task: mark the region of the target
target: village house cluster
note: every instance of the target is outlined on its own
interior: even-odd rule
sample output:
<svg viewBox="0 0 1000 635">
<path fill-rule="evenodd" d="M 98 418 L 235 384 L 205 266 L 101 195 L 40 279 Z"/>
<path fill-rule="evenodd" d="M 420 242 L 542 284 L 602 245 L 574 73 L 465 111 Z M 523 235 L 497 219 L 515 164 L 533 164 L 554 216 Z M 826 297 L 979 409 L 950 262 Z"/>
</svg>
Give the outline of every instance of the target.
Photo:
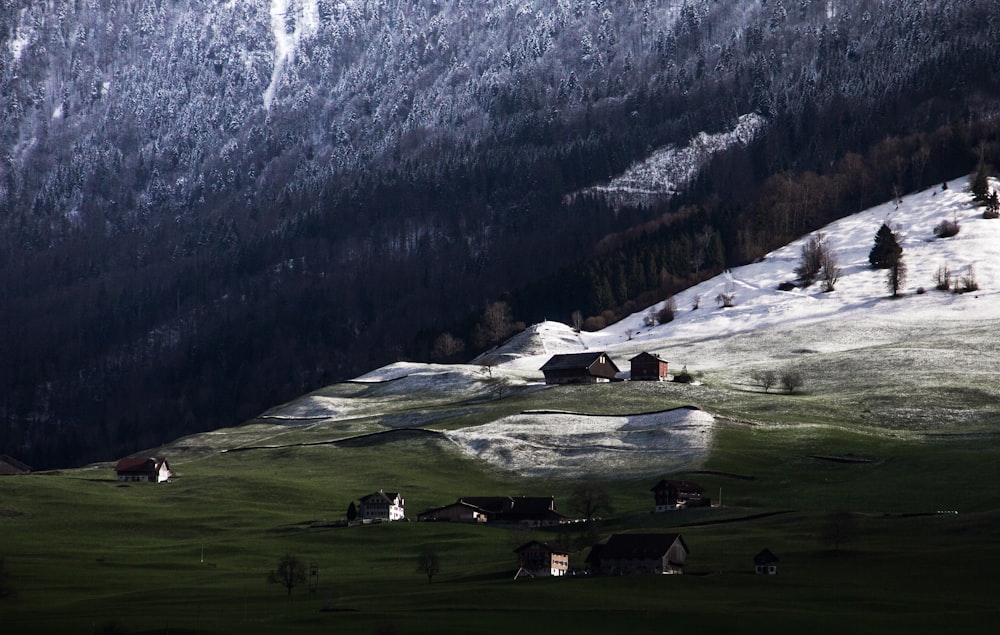
<svg viewBox="0 0 1000 635">
<path fill-rule="evenodd" d="M 690 550 L 680 533 L 625 533 L 611 535 L 605 542 L 593 545 L 585 560 L 587 575 L 683 574 Z M 555 497 L 503 496 L 471 496 L 457 498 L 453 503 L 428 509 L 418 514 L 417 520 L 423 522 L 456 522 L 511 527 L 550 527 L 572 522 L 571 518 L 557 511 Z M 518 562 L 515 577 L 559 577 L 573 574 L 569 564 L 569 550 L 546 541 L 530 540 L 513 550 Z M 702 486 L 691 480 L 661 479 L 649 490 L 653 493 L 655 513 L 711 505 Z M 357 520 L 362 523 L 405 521 L 405 501 L 400 493 L 380 490 L 360 497 Z M 161 483 L 174 476 L 165 457 L 132 457 L 119 460 L 115 467 L 118 481 Z M 761 575 L 777 575 L 778 558 L 766 547 L 753 557 L 754 571 Z"/>
</svg>

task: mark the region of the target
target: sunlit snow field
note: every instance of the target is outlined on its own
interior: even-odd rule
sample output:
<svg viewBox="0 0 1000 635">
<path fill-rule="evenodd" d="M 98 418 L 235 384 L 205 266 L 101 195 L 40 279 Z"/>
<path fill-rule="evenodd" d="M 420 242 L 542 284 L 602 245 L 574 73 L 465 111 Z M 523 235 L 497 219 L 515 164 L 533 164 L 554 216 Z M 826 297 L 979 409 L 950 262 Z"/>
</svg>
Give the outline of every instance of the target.
<svg viewBox="0 0 1000 635">
<path fill-rule="evenodd" d="M 982 209 L 973 205 L 964 178 L 841 219 L 822 230 L 843 272 L 834 292 L 823 293 L 817 283 L 806 289 L 778 291 L 779 283 L 792 280 L 806 236 L 752 264 L 732 270 L 676 295 L 676 320 L 664 325 L 645 326 L 646 309 L 596 333 L 578 333 L 562 322 L 549 321 L 533 325 L 487 355 L 493 364 L 437 365 L 399 362 L 326 388 L 264 413 L 239 439 L 241 444 L 314 442 L 407 427 L 439 429 L 456 450 L 501 469 L 528 475 L 632 474 L 696 469 L 709 452 L 719 416 L 768 429 L 830 425 L 897 437 L 996 434 L 1000 412 L 1000 220 L 982 219 Z M 545 386 L 540 368 L 553 354 L 606 350 L 628 380 L 629 358 L 645 350 L 667 359 L 673 374 L 686 367 L 698 380 L 694 385 L 660 384 L 565 388 Z M 870 270 L 867 260 L 876 231 L 885 220 L 901 235 L 908 274 L 902 297 L 890 298 L 885 271 Z M 806 383 L 794 396 L 767 395 L 750 379 L 754 370 L 798 371 Z M 542 390 L 531 403 L 560 402 L 559 411 L 511 412 L 492 390 L 491 378 L 507 381 L 506 395 Z M 957 278 L 973 268 L 980 290 L 961 294 L 935 290 L 935 272 L 946 263 Z M 623 404 L 689 403 L 699 407 L 652 412 L 670 404 L 623 413 L 628 406 L 612 402 L 621 396 Z M 957 220 L 962 228 L 954 238 L 937 239 L 932 230 L 942 220 Z M 733 308 L 719 308 L 713 299 L 727 288 L 736 294 Z M 471 425 L 454 425 L 475 412 Z M 200 434 L 198 441 L 226 443 Z"/>
</svg>

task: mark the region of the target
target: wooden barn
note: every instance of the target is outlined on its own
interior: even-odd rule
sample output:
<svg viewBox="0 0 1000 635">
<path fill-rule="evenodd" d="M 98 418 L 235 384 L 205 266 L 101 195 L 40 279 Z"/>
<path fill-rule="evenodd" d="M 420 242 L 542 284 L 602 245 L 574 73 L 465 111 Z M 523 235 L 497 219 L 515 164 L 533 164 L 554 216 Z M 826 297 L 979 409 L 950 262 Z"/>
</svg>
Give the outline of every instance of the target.
<svg viewBox="0 0 1000 635">
<path fill-rule="evenodd" d="M 631 368 L 630 378 L 634 381 L 668 381 L 668 362 L 657 356 L 647 352 L 643 352 L 629 360 Z"/>
<path fill-rule="evenodd" d="M 543 373 L 547 384 L 568 384 L 610 382 L 615 380 L 616 376 L 620 371 L 608 355 L 604 352 L 590 352 L 586 353 L 566 354 L 553 355 L 540 369 Z"/>
<path fill-rule="evenodd" d="M 606 543 L 594 545 L 586 560 L 592 573 L 602 575 L 653 574 L 681 574 L 690 551 L 680 534 L 668 534 L 613 534 Z"/>
</svg>

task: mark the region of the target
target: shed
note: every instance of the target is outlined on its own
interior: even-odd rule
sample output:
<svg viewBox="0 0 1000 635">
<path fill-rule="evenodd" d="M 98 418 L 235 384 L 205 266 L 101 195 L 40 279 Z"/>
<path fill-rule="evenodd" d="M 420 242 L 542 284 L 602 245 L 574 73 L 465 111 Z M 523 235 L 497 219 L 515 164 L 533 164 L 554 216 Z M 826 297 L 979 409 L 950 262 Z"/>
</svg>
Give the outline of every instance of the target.
<svg viewBox="0 0 1000 635">
<path fill-rule="evenodd" d="M 633 381 L 668 381 L 668 362 L 657 356 L 648 352 L 643 352 L 629 360 L 631 368 L 630 376 Z"/>
<path fill-rule="evenodd" d="M 777 575 L 777 564 L 780 560 L 767 547 L 754 556 L 754 561 L 755 573 L 759 575 Z"/>
</svg>

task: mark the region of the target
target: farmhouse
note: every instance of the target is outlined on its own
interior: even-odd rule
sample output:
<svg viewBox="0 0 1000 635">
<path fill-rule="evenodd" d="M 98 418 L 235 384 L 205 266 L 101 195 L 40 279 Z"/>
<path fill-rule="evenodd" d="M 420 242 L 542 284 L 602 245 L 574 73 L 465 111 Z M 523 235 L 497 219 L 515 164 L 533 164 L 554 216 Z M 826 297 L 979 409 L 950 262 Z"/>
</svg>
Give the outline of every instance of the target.
<svg viewBox="0 0 1000 635">
<path fill-rule="evenodd" d="M 486 522 L 496 524 L 539 526 L 552 526 L 567 522 L 568 518 L 555 511 L 555 501 L 553 497 L 523 497 L 493 496 L 491 497 L 462 497 L 450 505 L 429 509 L 418 515 L 418 520 L 466 522 Z"/>
<path fill-rule="evenodd" d="M 378 520 L 395 521 L 404 519 L 404 499 L 396 492 L 385 492 L 380 489 L 379 491 L 365 496 L 359 499 L 359 517 L 362 521 L 367 520 Z"/>
<path fill-rule="evenodd" d="M 31 467 L 24 463 L 7 455 L 0 455 L 0 476 L 23 474 L 30 473 L 31 471 Z"/>
<path fill-rule="evenodd" d="M 658 482 L 651 490 L 654 494 L 655 504 L 655 510 L 659 512 L 693 507 L 710 506 L 710 498 L 703 497 L 703 488 L 698 484 L 692 481 L 680 480 L 669 480 L 665 479 Z"/>
<path fill-rule="evenodd" d="M 779 560 L 777 556 L 772 553 L 769 549 L 765 548 L 754 556 L 754 561 L 755 573 L 759 575 L 777 575 L 777 564 Z"/>
<path fill-rule="evenodd" d="M 165 457 L 131 457 L 119 460 L 116 465 L 117 480 L 123 482 L 153 482 L 157 483 L 169 481 L 173 474 Z"/>
<path fill-rule="evenodd" d="M 566 354 L 553 355 L 540 369 L 543 373 L 547 384 L 564 384 L 609 382 L 615 380 L 616 376 L 620 371 L 608 355 L 603 352 L 590 352 L 586 353 Z"/>
<path fill-rule="evenodd" d="M 629 360 L 631 369 L 630 376 L 632 381 L 668 381 L 668 362 L 655 355 L 647 352 L 643 352 Z"/>
<path fill-rule="evenodd" d="M 594 545 L 586 560 L 591 572 L 601 575 L 649 574 L 678 574 L 682 572 L 689 550 L 680 534 L 613 534 L 605 544 Z"/>
<path fill-rule="evenodd" d="M 517 547 L 514 551 L 518 556 L 518 575 L 525 572 L 533 576 L 565 576 L 568 570 L 569 555 L 568 551 L 556 547 L 548 543 L 534 540 Z"/>
<path fill-rule="evenodd" d="M 454 503 L 444 506 L 428 509 L 418 515 L 418 521 L 442 521 L 476 523 L 482 522 L 486 522 L 488 518 L 488 512 L 480 508 L 459 500 Z"/>
</svg>

